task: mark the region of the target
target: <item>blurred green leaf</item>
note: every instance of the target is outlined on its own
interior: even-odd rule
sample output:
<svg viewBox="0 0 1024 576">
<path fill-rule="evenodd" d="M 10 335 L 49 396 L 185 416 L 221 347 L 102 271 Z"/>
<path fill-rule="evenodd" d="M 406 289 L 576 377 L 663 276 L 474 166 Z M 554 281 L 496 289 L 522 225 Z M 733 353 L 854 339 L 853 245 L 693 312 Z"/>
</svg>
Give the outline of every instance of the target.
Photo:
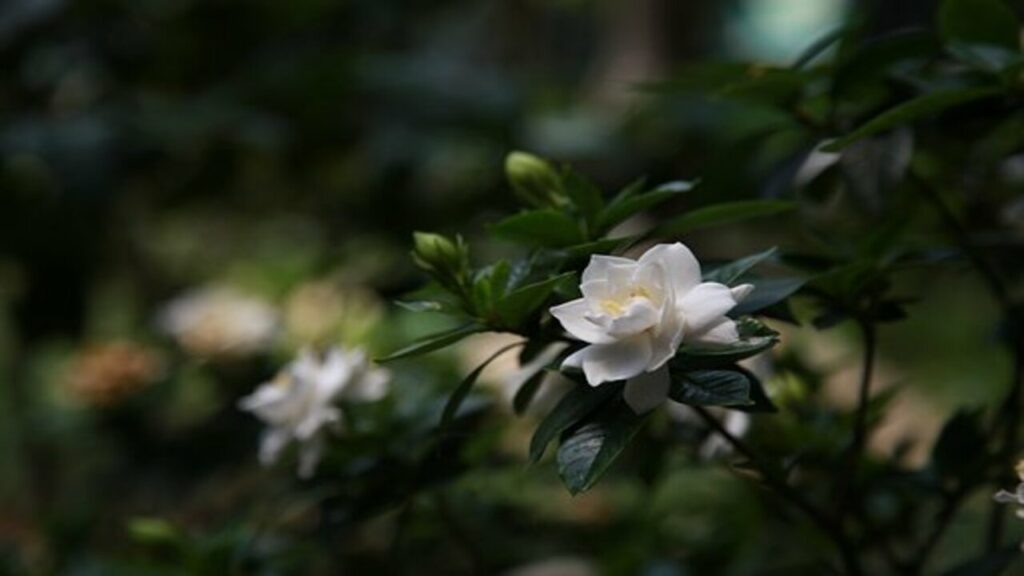
<svg viewBox="0 0 1024 576">
<path fill-rule="evenodd" d="M 997 96 L 1002 93 L 1002 89 L 991 87 L 972 87 L 970 88 L 958 88 L 939 91 L 924 95 L 896 106 L 880 114 L 852 132 L 823 147 L 825 152 L 837 152 L 855 142 L 872 135 L 913 122 L 927 116 L 931 116 L 946 110 L 963 104 Z"/>
<path fill-rule="evenodd" d="M 486 331 L 487 329 L 477 324 L 468 324 L 459 327 L 426 336 L 409 345 L 381 358 L 376 359 L 377 362 L 387 362 L 424 354 L 446 347 L 474 334 Z"/>
<path fill-rule="evenodd" d="M 705 282 L 716 282 L 730 286 L 734 283 L 748 271 L 755 266 L 775 256 L 778 250 L 775 246 L 771 248 L 756 254 L 739 259 L 715 268 L 703 274 Z"/>
<path fill-rule="evenodd" d="M 560 283 L 575 277 L 575 272 L 568 272 L 514 290 L 495 303 L 495 309 L 502 321 L 508 327 L 513 328 L 519 326 L 528 316 L 536 311 L 548 298 Z"/>
<path fill-rule="evenodd" d="M 627 188 L 623 193 L 610 203 L 600 216 L 598 223 L 598 231 L 604 233 L 634 215 L 654 207 L 692 188 L 692 183 L 681 182 L 669 188 L 660 188 L 642 194 L 626 193 L 632 188 Z"/>
<path fill-rule="evenodd" d="M 545 209 L 523 212 L 505 219 L 492 226 L 491 230 L 498 236 L 507 240 L 527 246 L 551 248 L 563 248 L 583 243 L 585 239 L 582 234 L 576 221 L 562 212 L 552 209 Z"/>
<path fill-rule="evenodd" d="M 758 312 L 782 302 L 794 294 L 806 284 L 807 280 L 798 278 L 755 278 L 745 280 L 754 285 L 754 290 L 748 296 L 729 312 L 730 316 L 739 316 Z"/>
<path fill-rule="evenodd" d="M 567 432 L 560 445 L 557 454 L 559 474 L 569 491 L 574 495 L 586 491 L 594 485 L 614 462 L 640 429 L 646 419 L 646 415 L 636 415 L 621 399 L 608 404 L 589 418 L 579 427 Z"/>
<path fill-rule="evenodd" d="M 981 420 L 982 411 L 960 409 L 944 425 L 933 448 L 931 458 L 932 466 L 941 477 L 962 481 L 983 474 L 983 467 L 978 465 L 985 456 L 986 439 Z"/>
<path fill-rule="evenodd" d="M 480 375 L 488 365 L 502 355 L 516 347 L 523 346 L 526 342 L 517 342 L 505 346 L 496 351 L 463 379 L 451 394 L 448 399 L 443 410 L 440 425 L 442 429 L 447 428 L 454 419 L 460 408 L 463 402 L 469 394 Z"/>
<path fill-rule="evenodd" d="M 513 398 L 512 404 L 514 413 L 520 416 L 526 412 L 540 388 L 547 375 L 547 370 L 540 370 L 524 382 L 517 390 Z"/>
<path fill-rule="evenodd" d="M 604 201 L 600 189 L 587 179 L 566 168 L 562 176 L 565 192 L 573 206 L 574 205 L 592 232 L 596 228 L 599 215 L 604 207 Z"/>
<path fill-rule="evenodd" d="M 584 383 L 580 383 L 569 391 L 557 404 L 538 426 L 531 440 L 529 451 L 530 460 L 536 462 L 540 460 L 548 444 L 564 431 L 579 422 L 614 395 L 621 394 L 622 385 L 618 383 L 606 383 L 600 386 L 592 387 Z"/>
<path fill-rule="evenodd" d="M 959 42 L 1000 46 L 1019 53 L 1020 47 L 1020 24 L 1014 11 L 1001 0 L 943 0 L 938 12 L 938 22 L 940 33 L 946 42 Z"/>
<path fill-rule="evenodd" d="M 796 202 L 781 200 L 750 200 L 717 204 L 693 210 L 658 227 L 657 234 L 661 236 L 680 236 L 698 230 L 742 221 L 755 218 L 770 216 L 795 210 L 798 206 Z"/>
<path fill-rule="evenodd" d="M 997 551 L 969 561 L 944 572 L 942 576 L 998 576 L 1005 573 L 1014 563 L 1020 560 L 1021 552 L 1019 548 L 1015 547 Z"/>
</svg>

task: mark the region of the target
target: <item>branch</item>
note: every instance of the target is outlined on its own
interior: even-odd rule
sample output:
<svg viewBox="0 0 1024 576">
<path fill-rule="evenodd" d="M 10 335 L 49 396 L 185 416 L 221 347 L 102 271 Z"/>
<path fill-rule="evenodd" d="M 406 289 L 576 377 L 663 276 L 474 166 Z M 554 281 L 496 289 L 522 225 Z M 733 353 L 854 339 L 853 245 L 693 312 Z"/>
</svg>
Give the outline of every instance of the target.
<svg viewBox="0 0 1024 576">
<path fill-rule="evenodd" d="M 743 455 L 757 467 L 766 483 L 782 497 L 799 510 L 827 536 L 834 542 L 840 554 L 848 576 L 862 576 L 863 572 L 857 552 L 839 525 L 808 501 L 784 480 L 776 475 L 749 446 L 731 433 L 712 415 L 703 406 L 691 406 L 697 413 L 713 430 L 724 438 L 738 453 Z"/>
</svg>

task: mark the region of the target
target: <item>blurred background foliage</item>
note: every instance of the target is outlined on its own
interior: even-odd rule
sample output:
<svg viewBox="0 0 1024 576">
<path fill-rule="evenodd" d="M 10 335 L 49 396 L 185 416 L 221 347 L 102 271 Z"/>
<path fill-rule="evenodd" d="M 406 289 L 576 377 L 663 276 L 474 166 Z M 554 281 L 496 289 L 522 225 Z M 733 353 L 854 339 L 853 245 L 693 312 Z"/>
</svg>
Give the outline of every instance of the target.
<svg viewBox="0 0 1024 576">
<path fill-rule="evenodd" d="M 860 42 L 892 38 L 895 31 L 934 28 L 935 4 L 929 1 L 723 0 L 715 2 L 545 0 L 477 1 L 5 0 L 0 12 L 0 574 L 173 574 L 498 573 L 531 574 L 813 574 L 787 543 L 810 536 L 778 516 L 760 491 L 700 457 L 700 430 L 663 418 L 651 423 L 649 447 L 627 455 L 637 474 L 621 474 L 596 491 L 570 499 L 551 470 L 524 464 L 528 427 L 507 415 L 509 371 L 489 370 L 493 389 L 469 406 L 458 425 L 474 429 L 441 448 L 427 441 L 449 390 L 492 344 L 476 338 L 452 353 L 396 367 L 392 396 L 381 404 L 352 409 L 349 438 L 332 453 L 318 481 L 295 491 L 291 469 L 260 470 L 255 457 L 259 425 L 234 404 L 305 343 L 345 342 L 383 353 L 445 321 L 387 306 L 423 280 L 407 257 L 413 229 L 467 234 L 481 263 L 510 250 L 485 236 L 485 224 L 516 208 L 500 169 L 509 149 L 526 149 L 571 164 L 610 191 L 644 174 L 652 182 L 701 178 L 701 187 L 671 203 L 673 213 L 728 199 L 788 197 L 804 181 L 802 219 L 855 245 L 894 221 L 927 222 L 935 217 L 885 194 L 910 144 L 899 130 L 843 156 L 847 195 L 837 200 L 800 172 L 822 139 L 813 96 L 794 114 L 783 114 L 801 72 L 790 67 L 811 44 L 845 24 L 856 25 Z M 1004 394 L 1011 358 L 995 341 L 999 310 L 974 276 L 920 267 L 899 274 L 894 292 L 915 297 L 907 320 L 883 328 L 877 382 L 907 384 L 875 438 L 877 452 L 906 451 L 910 462 L 923 462 L 945 417 L 960 405 L 988 407 Z M 859 353 L 852 326 L 829 332 L 783 327 L 781 394 L 822 390 L 828 405 L 849 406 Z M 890 83 L 895 53 L 933 43 L 926 35 L 884 44 L 827 86 L 799 77 L 810 93 L 832 91 L 848 132 L 909 90 Z M 794 215 L 684 237 L 704 259 L 726 259 L 778 244 L 792 252 L 815 252 L 819 237 L 797 233 Z M 966 175 L 974 182 L 1002 174 L 1000 198 L 1018 197 L 1024 184 L 1017 143 Z M 949 541 L 969 537 L 983 520 L 981 501 L 957 522 Z M 761 427 L 806 434 L 797 411 Z M 965 152 L 950 129 L 940 150 L 951 159 Z M 952 543 L 940 553 L 951 562 L 971 555 Z M 1019 235 L 1020 202 L 1005 216 Z M 758 80 L 764 73 L 778 80 L 744 87 L 736 78 Z M 816 422 L 823 443 L 836 422 Z M 1020 258 L 1019 238 L 1003 258 Z M 987 215 L 980 203 L 966 213 Z"/>
</svg>

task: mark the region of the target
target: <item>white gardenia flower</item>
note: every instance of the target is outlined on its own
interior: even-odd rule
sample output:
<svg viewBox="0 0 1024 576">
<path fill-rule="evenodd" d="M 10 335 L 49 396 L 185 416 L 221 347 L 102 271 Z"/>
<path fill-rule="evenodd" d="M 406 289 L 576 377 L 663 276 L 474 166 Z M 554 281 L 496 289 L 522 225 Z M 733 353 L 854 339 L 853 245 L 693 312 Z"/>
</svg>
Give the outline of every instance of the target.
<svg viewBox="0 0 1024 576">
<path fill-rule="evenodd" d="M 636 260 L 621 257 L 594 255 L 584 271 L 580 287 L 583 297 L 552 308 L 550 312 L 572 336 L 590 345 L 567 357 L 562 368 L 582 368 L 589 385 L 596 386 L 609 381 L 626 380 L 625 400 L 636 413 L 643 413 L 661 404 L 667 397 L 670 382 L 666 364 L 676 353 L 681 344 L 728 345 L 739 340 L 735 323 L 725 315 L 753 290 L 753 285 L 745 284 L 732 288 L 713 282 L 702 282 L 700 264 L 689 249 L 681 243 L 656 245 Z"/>
<path fill-rule="evenodd" d="M 254 414 L 268 425 L 260 445 L 259 458 L 263 465 L 272 465 L 291 442 L 300 444 L 299 476 L 306 478 L 312 475 L 319 461 L 323 446 L 323 432 L 339 429 L 343 414 L 336 404 L 339 400 L 366 401 L 378 400 L 386 394 L 390 377 L 388 372 L 371 364 L 362 349 L 348 350 L 335 347 L 319 353 L 306 348 L 272 380 L 260 386 L 254 393 L 241 399 L 238 407 Z"/>
<path fill-rule="evenodd" d="M 205 358 L 229 359 L 243 357 L 264 352 L 273 345 L 279 329 L 278 313 L 272 305 L 260 298 L 246 294 L 229 287 L 212 286 L 194 289 L 174 299 L 162 311 L 158 320 L 160 328 L 175 339 L 188 353 Z"/>
<path fill-rule="evenodd" d="M 1016 488 L 1014 492 L 1010 492 L 1005 490 L 1001 490 L 994 495 L 994 500 L 999 503 L 1006 504 L 1014 504 L 1019 507 L 1016 513 L 1018 518 L 1024 519 L 1024 459 L 1016 465 L 1016 471 L 1021 482 Z M 1021 547 L 1024 551 L 1024 542 Z"/>
</svg>

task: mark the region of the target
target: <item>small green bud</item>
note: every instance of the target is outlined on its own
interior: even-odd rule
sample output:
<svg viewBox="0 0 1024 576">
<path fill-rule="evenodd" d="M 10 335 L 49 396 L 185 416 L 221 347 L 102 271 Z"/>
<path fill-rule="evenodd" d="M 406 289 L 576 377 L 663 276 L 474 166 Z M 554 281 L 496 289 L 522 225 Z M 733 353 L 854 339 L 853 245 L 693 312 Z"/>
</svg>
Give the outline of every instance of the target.
<svg viewBox="0 0 1024 576">
<path fill-rule="evenodd" d="M 459 288 L 467 277 L 469 264 L 468 249 L 462 239 L 457 237 L 454 241 L 444 236 L 438 234 L 421 232 L 415 232 L 413 256 L 414 261 L 443 285 L 453 290 Z"/>
<path fill-rule="evenodd" d="M 514 151 L 507 155 L 505 165 L 506 175 L 516 195 L 527 204 L 538 207 L 544 207 L 557 206 L 565 203 L 565 197 L 562 188 L 562 181 L 556 170 L 546 161 L 534 155 L 518 151 Z"/>
</svg>

